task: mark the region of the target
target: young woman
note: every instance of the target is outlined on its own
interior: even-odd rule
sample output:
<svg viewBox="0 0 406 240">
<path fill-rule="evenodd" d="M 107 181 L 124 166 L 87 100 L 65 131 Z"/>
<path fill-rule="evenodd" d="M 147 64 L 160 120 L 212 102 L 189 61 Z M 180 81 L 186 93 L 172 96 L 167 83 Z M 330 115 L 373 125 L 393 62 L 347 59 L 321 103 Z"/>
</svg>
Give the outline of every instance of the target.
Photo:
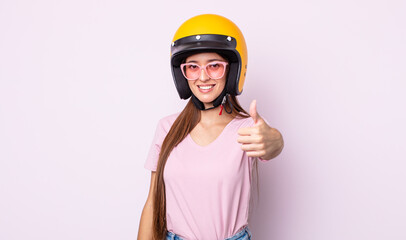
<svg viewBox="0 0 406 240">
<path fill-rule="evenodd" d="M 251 233 L 248 227 L 248 219 L 252 169 L 258 159 L 265 162 L 279 155 L 283 147 L 283 138 L 278 130 L 269 126 L 266 120 L 256 112 L 256 102 L 252 101 L 249 114 L 241 107 L 236 97 L 242 92 L 247 64 L 247 52 L 243 35 L 235 24 L 222 16 L 210 14 L 203 14 L 192 18 L 183 23 L 176 33 L 171 48 L 171 63 L 174 82 L 181 99 L 190 99 L 183 111 L 160 119 L 149 154 L 144 166 L 151 171 L 151 183 L 148 197 L 142 213 L 138 236 L 139 240 L 160 240 L 164 239 L 193 240 L 234 240 L 251 239 Z"/>
</svg>

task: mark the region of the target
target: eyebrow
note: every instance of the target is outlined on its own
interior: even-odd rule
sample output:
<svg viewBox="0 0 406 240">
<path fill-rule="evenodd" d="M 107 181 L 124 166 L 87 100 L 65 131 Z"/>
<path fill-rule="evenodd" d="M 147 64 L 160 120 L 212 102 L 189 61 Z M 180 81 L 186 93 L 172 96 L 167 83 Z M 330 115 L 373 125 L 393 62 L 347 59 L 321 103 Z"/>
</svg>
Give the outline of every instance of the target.
<svg viewBox="0 0 406 240">
<path fill-rule="evenodd" d="M 217 61 L 223 61 L 221 62 L 225 61 L 221 59 L 212 59 L 208 60 L 208 62 Z M 187 63 L 197 63 L 197 61 L 193 60 L 189 61 L 185 62 Z"/>
</svg>

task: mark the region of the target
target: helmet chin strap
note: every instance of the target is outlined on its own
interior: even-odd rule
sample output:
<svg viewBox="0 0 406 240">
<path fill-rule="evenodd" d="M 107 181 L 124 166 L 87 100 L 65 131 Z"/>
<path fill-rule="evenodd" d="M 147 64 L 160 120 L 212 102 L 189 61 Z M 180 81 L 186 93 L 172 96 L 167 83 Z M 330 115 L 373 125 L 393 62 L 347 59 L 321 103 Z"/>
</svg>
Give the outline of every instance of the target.
<svg viewBox="0 0 406 240">
<path fill-rule="evenodd" d="M 203 110 L 203 111 L 212 109 L 217 107 L 220 105 L 221 105 L 221 109 L 219 115 L 223 114 L 222 113 L 223 107 L 224 106 L 225 111 L 229 114 L 233 113 L 232 112 L 233 106 L 230 101 L 229 96 L 231 94 L 226 93 L 225 87 L 224 89 L 220 95 L 213 101 L 213 107 L 207 108 L 206 109 L 204 105 L 192 92 L 192 100 L 194 104 L 199 110 Z M 227 111 L 225 105 L 227 102 L 230 107 L 230 111 Z"/>
</svg>

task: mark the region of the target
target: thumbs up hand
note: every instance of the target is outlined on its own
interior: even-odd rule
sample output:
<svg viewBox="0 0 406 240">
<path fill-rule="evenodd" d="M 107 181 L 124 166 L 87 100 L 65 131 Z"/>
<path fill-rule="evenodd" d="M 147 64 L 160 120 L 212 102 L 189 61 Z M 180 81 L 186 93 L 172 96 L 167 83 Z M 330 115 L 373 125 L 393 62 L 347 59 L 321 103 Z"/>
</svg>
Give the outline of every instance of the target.
<svg viewBox="0 0 406 240">
<path fill-rule="evenodd" d="M 249 113 L 254 121 L 254 125 L 251 127 L 246 127 L 238 129 L 238 134 L 240 135 L 237 139 L 238 142 L 242 144 L 241 149 L 246 152 L 248 156 L 253 157 L 259 157 L 262 159 L 269 160 L 277 156 L 282 151 L 283 147 L 283 139 L 281 133 L 277 129 L 270 127 L 264 119 L 258 114 L 256 106 L 256 100 L 253 100 L 250 105 Z"/>
</svg>

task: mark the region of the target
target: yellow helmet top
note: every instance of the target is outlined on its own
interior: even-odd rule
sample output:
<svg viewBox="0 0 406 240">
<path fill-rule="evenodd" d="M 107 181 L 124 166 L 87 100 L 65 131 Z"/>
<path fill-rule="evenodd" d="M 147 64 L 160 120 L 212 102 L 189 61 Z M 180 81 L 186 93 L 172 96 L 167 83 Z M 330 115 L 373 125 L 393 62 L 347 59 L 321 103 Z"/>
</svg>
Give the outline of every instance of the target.
<svg viewBox="0 0 406 240">
<path fill-rule="evenodd" d="M 228 58 L 230 67 L 224 94 L 239 95 L 242 93 L 247 67 L 247 49 L 245 40 L 241 31 L 233 22 L 226 18 L 219 15 L 211 14 L 204 14 L 190 18 L 181 25 L 176 32 L 173 38 L 171 49 L 171 66 L 174 79 L 179 95 L 182 99 L 186 99 L 192 95 L 186 80 L 183 76 L 180 69 L 180 65 L 185 58 L 192 54 L 200 52 L 207 52 L 211 51 L 220 53 Z"/>
</svg>

